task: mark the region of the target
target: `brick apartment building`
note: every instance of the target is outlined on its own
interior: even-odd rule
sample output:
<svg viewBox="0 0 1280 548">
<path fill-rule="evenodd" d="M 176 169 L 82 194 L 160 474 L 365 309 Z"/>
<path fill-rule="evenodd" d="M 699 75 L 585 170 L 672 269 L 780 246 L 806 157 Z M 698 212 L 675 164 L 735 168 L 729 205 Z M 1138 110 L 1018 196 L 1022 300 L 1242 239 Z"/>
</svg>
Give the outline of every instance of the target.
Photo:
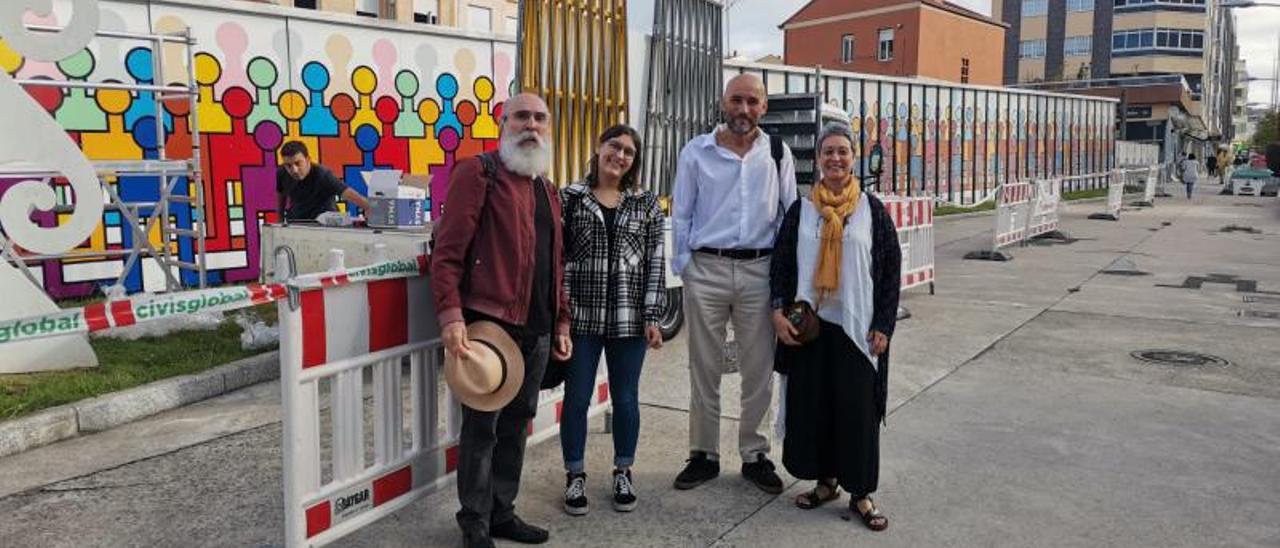
<svg viewBox="0 0 1280 548">
<path fill-rule="evenodd" d="M 1002 82 L 1006 24 L 942 0 L 812 0 L 779 26 L 784 32 L 784 57 L 786 64 L 901 77 L 921 77 L 953 82 L 999 86 Z"/>
</svg>

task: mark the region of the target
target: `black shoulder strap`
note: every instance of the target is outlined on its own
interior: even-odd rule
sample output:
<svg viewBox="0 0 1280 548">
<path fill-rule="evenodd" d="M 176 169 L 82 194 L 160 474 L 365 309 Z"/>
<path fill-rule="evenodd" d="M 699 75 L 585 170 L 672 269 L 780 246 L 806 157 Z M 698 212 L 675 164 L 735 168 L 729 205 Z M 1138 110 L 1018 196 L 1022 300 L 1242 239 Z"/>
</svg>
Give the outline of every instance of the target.
<svg viewBox="0 0 1280 548">
<path fill-rule="evenodd" d="M 771 156 L 775 165 L 775 169 L 779 174 L 781 182 L 781 162 L 784 156 L 783 140 L 779 137 L 770 135 Z"/>
<path fill-rule="evenodd" d="M 491 189 L 498 177 L 498 168 L 497 163 L 491 152 L 486 152 L 478 155 L 478 158 L 482 165 L 483 174 L 486 180 L 486 190 Z"/>
<path fill-rule="evenodd" d="M 786 211 L 787 205 L 782 204 L 782 197 L 781 193 L 782 189 L 783 179 L 781 163 L 784 156 L 784 143 L 781 137 L 777 136 L 769 135 L 770 141 L 771 156 L 775 165 L 775 170 L 778 175 L 779 198 L 778 203 L 779 215 L 784 215 Z"/>
</svg>

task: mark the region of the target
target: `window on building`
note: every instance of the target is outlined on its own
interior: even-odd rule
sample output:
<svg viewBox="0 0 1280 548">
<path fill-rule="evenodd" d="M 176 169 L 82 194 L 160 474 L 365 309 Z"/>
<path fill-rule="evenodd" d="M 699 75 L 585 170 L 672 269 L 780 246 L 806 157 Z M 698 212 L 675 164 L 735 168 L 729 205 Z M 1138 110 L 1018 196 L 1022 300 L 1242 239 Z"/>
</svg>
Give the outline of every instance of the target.
<svg viewBox="0 0 1280 548">
<path fill-rule="evenodd" d="M 316 10 L 317 8 L 317 0 L 294 0 L 294 7 L 298 8 Z"/>
<path fill-rule="evenodd" d="M 517 17 L 511 16 L 507 16 L 505 19 L 506 26 L 505 28 L 507 33 L 514 35 L 518 34 L 519 30 L 519 21 Z"/>
<path fill-rule="evenodd" d="M 849 64 L 854 62 L 854 36 L 851 34 L 842 35 L 841 50 L 841 55 L 842 63 Z"/>
<path fill-rule="evenodd" d="M 1021 41 L 1019 47 L 1019 54 L 1021 58 L 1041 58 L 1045 57 L 1046 51 L 1046 41 L 1042 39 L 1038 40 L 1029 40 Z"/>
<path fill-rule="evenodd" d="M 1202 9 L 1206 4 L 1205 0 L 1114 0 L 1115 7 L 1125 9 L 1132 11 L 1138 11 L 1166 6 L 1185 8 L 1189 7 Z"/>
<path fill-rule="evenodd" d="M 356 14 L 360 16 L 377 18 L 381 16 L 381 11 L 380 0 L 358 0 L 356 7 Z"/>
<path fill-rule="evenodd" d="M 1021 13 L 1023 17 L 1030 17 L 1043 16 L 1047 15 L 1048 5 L 1048 0 L 1022 0 Z"/>
<path fill-rule="evenodd" d="M 1181 51 L 1197 53 L 1203 51 L 1204 43 L 1204 34 L 1202 30 L 1191 30 L 1157 28 L 1153 29 L 1138 29 L 1113 32 L 1113 50 L 1117 52 L 1168 51 L 1177 52 Z"/>
<path fill-rule="evenodd" d="M 891 29 L 880 29 L 878 35 L 878 60 L 883 61 L 888 61 L 893 58 L 894 50 L 894 42 L 895 30 Z"/>
<path fill-rule="evenodd" d="M 439 8 L 440 0 L 413 0 L 414 21 L 418 23 L 431 24 L 439 24 Z"/>
<path fill-rule="evenodd" d="M 1090 56 L 1092 53 L 1092 36 L 1073 36 L 1065 38 L 1064 43 L 1064 57 L 1079 56 Z"/>
<path fill-rule="evenodd" d="M 467 10 L 468 16 L 468 29 L 492 32 L 492 12 L 491 8 L 469 5 Z"/>
<path fill-rule="evenodd" d="M 1066 7 L 1067 12 L 1094 12 L 1095 4 L 1094 0 L 1067 0 Z"/>
<path fill-rule="evenodd" d="M 961 62 L 961 66 L 960 81 L 962 84 L 969 83 L 970 77 L 970 60 L 967 58 L 962 58 Z"/>
</svg>

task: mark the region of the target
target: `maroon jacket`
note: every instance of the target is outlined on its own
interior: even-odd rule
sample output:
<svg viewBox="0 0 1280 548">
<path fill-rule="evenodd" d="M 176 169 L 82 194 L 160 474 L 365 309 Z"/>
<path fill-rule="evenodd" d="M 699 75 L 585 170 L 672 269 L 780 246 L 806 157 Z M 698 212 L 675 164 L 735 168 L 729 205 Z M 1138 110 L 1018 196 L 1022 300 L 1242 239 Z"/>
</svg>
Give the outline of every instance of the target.
<svg viewBox="0 0 1280 548">
<path fill-rule="evenodd" d="M 513 325 L 522 326 L 526 323 L 533 280 L 535 239 L 534 216 L 534 189 L 532 179 L 508 171 L 499 160 L 498 178 L 492 185 L 487 184 L 479 158 L 470 158 L 457 163 L 451 175 L 444 212 L 434 227 L 434 244 L 430 260 L 431 287 L 440 326 L 463 320 L 462 309 L 469 309 Z M 556 333 L 568 335 L 570 331 L 569 300 L 563 284 L 563 245 L 561 204 L 556 188 L 543 181 L 550 203 L 553 222 L 552 264 L 553 303 Z"/>
</svg>

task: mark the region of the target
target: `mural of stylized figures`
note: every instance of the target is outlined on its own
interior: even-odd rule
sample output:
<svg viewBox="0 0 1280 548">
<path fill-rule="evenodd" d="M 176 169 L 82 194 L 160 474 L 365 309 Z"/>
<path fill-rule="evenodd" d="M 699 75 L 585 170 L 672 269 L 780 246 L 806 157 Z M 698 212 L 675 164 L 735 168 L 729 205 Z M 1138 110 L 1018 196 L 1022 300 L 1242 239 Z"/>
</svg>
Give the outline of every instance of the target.
<svg viewBox="0 0 1280 548">
<path fill-rule="evenodd" d="M 406 35 L 392 30 L 354 33 L 341 24 L 296 20 L 286 26 L 284 17 L 220 12 L 216 18 L 202 8 L 155 5 L 149 12 L 112 4 L 103 8 L 134 31 L 190 28 L 199 45 L 193 67 L 199 98 L 194 118 L 185 101 L 167 101 L 158 114 L 149 92 L 62 90 L 51 96 L 46 88 L 28 90 L 51 115 L 89 160 L 127 160 L 153 157 L 160 145 L 147 137 L 158 116 L 167 129 L 166 153 L 169 158 L 189 158 L 196 144 L 201 147 L 210 284 L 257 280 L 259 227 L 274 220 L 274 172 L 279 144 L 292 139 L 305 143 L 317 162 L 344 177 L 350 187 L 365 192 L 361 171 L 378 167 L 431 176 L 432 214 L 437 217 L 444 206 L 448 176 L 455 160 L 497 147 L 497 119 L 514 77 L 515 44 L 449 36 Z M 168 58 L 162 75 L 153 74 L 152 53 L 147 47 L 128 49 L 99 41 L 87 49 L 83 43 L 47 66 L 22 59 L 2 67 L 11 74 L 39 69 L 50 78 L 97 82 L 115 78 L 140 83 L 181 82 L 186 68 Z M 41 269 L 45 290 L 56 299 L 89 295 L 120 273 L 119 259 L 88 261 L 46 261 Z M 129 248 L 133 236 L 118 214 L 77 209 L 74 216 L 36 215 L 44 228 L 73 226 L 87 233 L 69 245 L 93 249 Z M 154 177 L 131 177 L 111 182 L 126 200 L 145 200 L 157 187 Z M 134 292 L 153 287 L 156 274 L 138 266 L 125 276 L 126 288 Z M 186 261 L 194 256 L 191 238 L 163 244 L 156 234 L 153 245 L 169 245 Z M 178 227 L 190 227 L 196 220 L 191 208 L 175 207 L 171 212 Z M 0 181 L 0 194 L 13 193 L 12 182 Z M 200 142 L 193 144 L 191 124 L 198 124 Z M 184 283 L 196 284 L 195 274 L 184 274 Z M 5 224 L 6 235 L 23 231 Z M 179 193 L 195 192 L 185 181 Z M 339 209 L 359 213 L 345 203 Z"/>
<path fill-rule="evenodd" d="M 924 157 L 923 129 L 920 108 L 918 104 L 911 104 L 910 131 L 910 141 L 911 146 L 910 159 L 910 180 L 913 187 L 921 191 L 925 190 L 924 181 Z"/>
</svg>

